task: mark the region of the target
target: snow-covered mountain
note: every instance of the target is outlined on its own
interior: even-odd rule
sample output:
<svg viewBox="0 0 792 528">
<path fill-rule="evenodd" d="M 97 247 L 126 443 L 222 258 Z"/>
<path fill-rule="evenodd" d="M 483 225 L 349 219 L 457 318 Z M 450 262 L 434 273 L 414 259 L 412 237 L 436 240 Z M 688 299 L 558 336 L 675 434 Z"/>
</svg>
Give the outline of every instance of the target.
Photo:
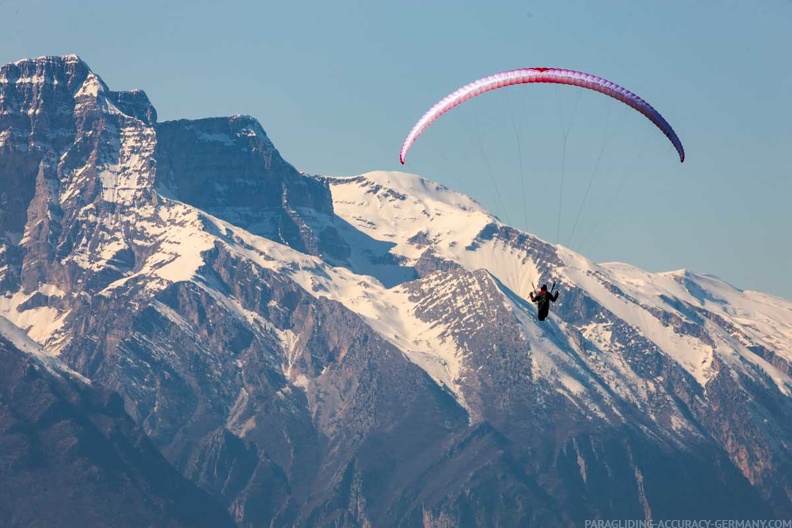
<svg viewBox="0 0 792 528">
<path fill-rule="evenodd" d="M 81 376 L 121 394 L 127 411 L 182 474 L 224 502 L 239 526 L 404 526 L 577 525 L 586 519 L 760 518 L 792 516 L 792 302 L 757 292 L 740 291 L 714 277 L 682 271 L 654 274 L 620 263 L 595 264 L 577 253 L 504 225 L 471 199 L 419 176 L 378 171 L 345 179 L 303 175 L 282 159 L 256 120 L 244 116 L 160 123 L 144 92 L 113 92 L 75 55 L 20 61 L 0 68 L 0 288 L 0 314 Z M 548 321 L 540 324 L 527 297 L 533 283 L 558 281 L 562 293 Z"/>
<path fill-rule="evenodd" d="M 655 275 L 623 263 L 595 264 L 576 253 L 505 226 L 467 198 L 424 179 L 403 173 L 372 173 L 355 178 L 330 180 L 336 214 L 376 241 L 393 246 L 387 250 L 399 260 L 402 269 L 421 269 L 425 285 L 419 302 L 404 297 L 417 287 L 411 282 L 376 295 L 378 299 L 393 297 L 392 305 L 403 308 L 393 324 L 390 307 L 369 316 L 357 300 L 338 299 L 362 315 L 383 335 L 389 335 L 388 323 L 396 326 L 393 334 L 413 342 L 406 346 L 396 344 L 407 352 L 428 348 L 439 363 L 449 366 L 432 377 L 463 397 L 459 381 L 459 360 L 471 351 L 459 344 L 460 335 L 478 330 L 475 326 L 463 328 L 458 337 L 450 339 L 455 320 L 444 319 L 441 342 L 419 345 L 432 332 L 420 329 L 432 307 L 437 315 L 476 313 L 482 303 L 453 294 L 454 284 L 445 273 L 437 273 L 434 281 L 427 280 L 432 270 L 454 268 L 474 273 L 486 272 L 487 278 L 502 295 L 506 307 L 519 322 L 521 339 L 550 342 L 543 352 L 556 366 L 543 374 L 560 374 L 572 351 L 591 371 L 602 370 L 590 356 L 619 356 L 620 347 L 640 343 L 645 352 L 657 352 L 681 368 L 703 389 L 727 366 L 759 383 L 770 383 L 781 395 L 790 396 L 792 388 L 792 303 L 760 292 L 740 291 L 713 276 L 698 275 L 682 270 Z M 557 280 L 564 293 L 554 317 L 546 326 L 535 321 L 525 300 L 535 284 Z M 621 398 L 645 401 L 644 381 L 630 368 L 613 363 L 608 367 L 619 372 L 617 390 Z M 379 276 L 383 284 L 395 282 L 388 270 L 371 265 L 372 248 L 358 245 L 352 269 L 358 273 Z M 615 341 L 613 332 L 620 329 L 636 335 L 629 343 Z M 551 379 L 564 385 L 571 381 L 570 393 L 579 392 L 580 386 L 563 376 Z M 436 318 L 429 317 L 430 326 L 437 329 Z M 582 377 L 586 368 L 572 377 Z M 552 336 L 564 336 L 560 343 Z"/>
</svg>

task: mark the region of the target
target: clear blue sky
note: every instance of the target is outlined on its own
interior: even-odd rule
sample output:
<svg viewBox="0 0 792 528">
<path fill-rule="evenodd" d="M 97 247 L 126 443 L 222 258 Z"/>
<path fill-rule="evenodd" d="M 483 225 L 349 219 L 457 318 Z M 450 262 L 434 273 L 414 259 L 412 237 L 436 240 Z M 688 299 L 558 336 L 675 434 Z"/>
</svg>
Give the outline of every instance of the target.
<svg viewBox="0 0 792 528">
<path fill-rule="evenodd" d="M 415 120 L 439 98 L 478 77 L 514 67 L 551 66 L 583 70 L 613 80 L 645 98 L 668 119 L 684 143 L 689 158 L 680 165 L 670 144 L 644 117 L 600 95 L 564 87 L 524 86 L 487 94 L 444 116 L 415 144 L 405 168 L 473 196 L 502 219 L 554 243 L 562 243 L 596 261 L 624 261 L 655 272 L 683 268 L 716 275 L 741 288 L 755 289 L 792 299 L 792 157 L 792 65 L 792 0 L 669 0 L 661 2 L 571 0 L 563 2 L 509 1 L 247 1 L 112 1 L 0 0 L 0 64 L 28 57 L 77 53 L 115 90 L 145 89 L 162 120 L 250 113 L 259 120 L 285 158 L 301 170 L 315 174 L 350 175 L 380 169 L 399 170 L 398 149 Z"/>
</svg>

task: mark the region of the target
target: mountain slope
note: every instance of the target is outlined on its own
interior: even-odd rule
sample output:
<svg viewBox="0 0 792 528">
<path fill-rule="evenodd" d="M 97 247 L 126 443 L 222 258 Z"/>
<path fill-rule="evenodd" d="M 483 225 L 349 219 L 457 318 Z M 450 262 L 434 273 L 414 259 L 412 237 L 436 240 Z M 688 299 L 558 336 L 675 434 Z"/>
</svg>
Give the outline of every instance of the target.
<svg viewBox="0 0 792 528">
<path fill-rule="evenodd" d="M 0 320 L 0 498 L 0 514 L 4 526 L 74 526 L 97 525 L 130 526 L 152 525 L 165 526 L 230 526 L 230 521 L 220 507 L 174 471 L 124 412 L 123 403 L 117 395 L 87 384 L 85 380 L 42 352 L 21 332 L 4 320 Z"/>
<path fill-rule="evenodd" d="M 621 263 L 597 265 L 561 246 L 553 246 L 503 225 L 463 198 L 423 179 L 401 173 L 376 173 L 331 182 L 337 214 L 373 238 L 388 241 L 404 266 L 434 270 L 409 288 L 420 288 L 412 313 L 431 328 L 442 328 L 457 347 L 431 347 L 437 362 L 451 367 L 434 377 L 457 392 L 461 400 L 491 402 L 504 398 L 504 389 L 481 395 L 481 350 L 504 348 L 497 338 L 517 339 L 522 350 L 532 349 L 530 371 L 556 397 L 563 394 L 584 415 L 601 417 L 612 423 L 628 423 L 638 415 L 655 433 L 687 446 L 692 439 L 706 439 L 725 451 L 752 484 L 772 481 L 766 493 L 781 505 L 789 505 L 788 492 L 775 493 L 788 487 L 790 416 L 792 303 L 757 292 L 741 292 L 713 277 L 682 271 L 655 275 Z M 563 293 L 549 324 L 539 325 L 525 299 L 532 283 L 549 282 L 548 278 L 559 279 Z M 482 317 L 468 316 L 486 296 L 476 292 L 460 269 L 488 275 L 512 317 L 477 310 Z M 412 220 L 421 216 L 431 219 L 421 223 Z M 463 210 L 454 218 L 453 208 Z M 486 323 L 497 320 L 496 329 Z M 484 337 L 476 340 L 477 329 Z M 517 388 L 513 379 L 508 389 Z"/>
</svg>

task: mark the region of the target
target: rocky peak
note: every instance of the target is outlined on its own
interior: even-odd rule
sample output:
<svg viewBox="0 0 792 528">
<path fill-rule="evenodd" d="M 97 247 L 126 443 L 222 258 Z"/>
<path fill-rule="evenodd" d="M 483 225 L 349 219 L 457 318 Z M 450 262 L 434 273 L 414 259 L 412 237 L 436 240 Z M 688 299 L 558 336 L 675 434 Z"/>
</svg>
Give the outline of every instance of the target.
<svg viewBox="0 0 792 528">
<path fill-rule="evenodd" d="M 90 113 L 93 109 L 111 113 L 117 112 L 142 121 L 147 125 L 153 125 L 156 121 L 156 112 L 145 93 L 140 90 L 117 92 L 110 91 L 102 79 L 90 70 L 88 65 L 76 55 L 67 55 L 62 57 L 50 56 L 22 60 L 0 67 L 0 119 L 5 118 L 7 125 L 21 125 L 27 115 L 31 125 L 35 125 L 38 116 L 46 114 L 48 123 L 55 117 Z"/>
<path fill-rule="evenodd" d="M 69 289 L 83 271 L 110 262 L 123 261 L 125 272 L 114 265 L 94 287 L 102 288 L 142 263 L 149 253 L 145 225 L 157 230 L 161 220 L 154 215 L 162 200 L 155 189 L 155 177 L 163 193 L 259 234 L 312 254 L 338 246 L 338 236 L 334 236 L 332 200 L 326 183 L 302 174 L 282 158 L 258 122 L 248 115 L 157 124 L 157 113 L 143 90 L 113 91 L 76 55 L 21 60 L 0 69 L 0 228 L 0 284 L 10 292 L 21 286 L 32 291 L 44 282 Z M 108 243 L 115 249 L 105 251 Z"/>
<path fill-rule="evenodd" d="M 77 91 L 91 72 L 87 64 L 75 55 L 60 56 L 45 56 L 34 59 L 24 59 L 0 67 L 0 83 L 9 84 L 28 84 L 40 86 L 48 84 L 55 85 L 62 85 L 73 92 Z"/>
<path fill-rule="evenodd" d="M 10 291 L 20 284 L 29 291 L 44 283 L 68 288 L 93 261 L 105 261 L 114 255 L 100 256 L 101 249 L 84 231 L 93 233 L 103 226 L 105 240 L 118 240 L 119 251 L 127 248 L 122 230 L 117 223 L 112 227 L 101 220 L 108 214 L 119 215 L 153 202 L 154 130 L 150 126 L 157 117 L 144 92 L 111 92 L 102 80 L 76 55 L 25 60 L 4 66 L 0 71 L 0 155 L 4 156 L 0 170 L 0 202 L 2 230 L 6 235 L 2 242 L 3 272 L 0 278 Z"/>
<path fill-rule="evenodd" d="M 156 111 L 145 92 L 141 90 L 133 90 L 131 91 L 109 92 L 108 97 L 120 111 L 129 116 L 138 119 L 149 126 L 155 126 L 157 119 L 157 115 Z"/>
<path fill-rule="evenodd" d="M 332 202 L 326 186 L 318 180 L 304 175 L 283 159 L 257 120 L 249 116 L 237 116 L 228 117 L 170 121 L 158 125 L 158 158 L 163 162 L 158 177 L 159 184 L 172 191 L 182 200 L 198 207 L 216 211 L 238 207 L 261 211 L 271 211 L 283 205 L 284 194 L 288 194 L 287 201 L 292 208 L 308 207 L 325 214 L 332 214 Z M 207 193 L 206 188 L 212 188 L 215 192 Z"/>
<path fill-rule="evenodd" d="M 169 121 L 157 125 L 157 184 L 161 191 L 254 233 L 284 243 L 306 253 L 319 254 L 323 247 L 334 247 L 333 206 L 328 185 L 322 180 L 304 175 L 283 159 L 257 120 L 249 116 Z"/>
</svg>

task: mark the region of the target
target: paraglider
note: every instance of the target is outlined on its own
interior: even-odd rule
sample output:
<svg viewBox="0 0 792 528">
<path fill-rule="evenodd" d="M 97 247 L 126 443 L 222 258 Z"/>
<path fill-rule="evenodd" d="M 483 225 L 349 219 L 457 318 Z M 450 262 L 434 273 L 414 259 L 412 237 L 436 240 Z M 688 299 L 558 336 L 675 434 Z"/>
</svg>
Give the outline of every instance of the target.
<svg viewBox="0 0 792 528">
<path fill-rule="evenodd" d="M 549 292 L 545 284 L 541 285 L 539 292 L 535 294 L 533 291 L 529 292 L 529 297 L 531 301 L 537 304 L 537 315 L 539 321 L 544 321 L 549 314 L 549 308 L 550 302 L 554 302 L 558 299 L 559 293 L 557 290 L 554 294 L 552 290 L 556 287 L 554 282 L 553 288 Z"/>
<path fill-rule="evenodd" d="M 514 85 L 536 83 L 560 84 L 583 88 L 598 92 L 617 100 L 642 114 L 662 132 L 672 144 L 678 154 L 680 162 L 685 161 L 685 151 L 680 139 L 666 119 L 653 107 L 641 97 L 609 80 L 590 74 L 578 71 L 556 68 L 535 67 L 510 70 L 487 76 L 469 83 L 454 91 L 436 103 L 419 118 L 404 140 L 399 155 L 400 163 L 404 164 L 408 153 L 416 141 L 437 119 L 457 106 L 484 93 Z M 548 317 L 550 304 L 558 299 L 559 292 L 553 292 L 555 284 L 549 292 L 544 284 L 539 291 L 531 291 L 529 295 L 531 301 L 537 304 L 539 321 L 543 321 Z"/>
<path fill-rule="evenodd" d="M 474 81 L 456 90 L 431 107 L 417 122 L 404 140 L 399 157 L 401 164 L 404 164 L 408 152 L 419 136 L 440 116 L 462 103 L 486 92 L 513 85 L 529 83 L 551 83 L 575 86 L 596 91 L 611 97 L 627 105 L 641 113 L 660 129 L 671 142 L 679 154 L 680 162 L 684 162 L 685 152 L 680 139 L 662 115 L 644 100 L 630 91 L 612 82 L 597 76 L 577 71 L 557 68 L 523 68 L 497 73 Z"/>
</svg>

